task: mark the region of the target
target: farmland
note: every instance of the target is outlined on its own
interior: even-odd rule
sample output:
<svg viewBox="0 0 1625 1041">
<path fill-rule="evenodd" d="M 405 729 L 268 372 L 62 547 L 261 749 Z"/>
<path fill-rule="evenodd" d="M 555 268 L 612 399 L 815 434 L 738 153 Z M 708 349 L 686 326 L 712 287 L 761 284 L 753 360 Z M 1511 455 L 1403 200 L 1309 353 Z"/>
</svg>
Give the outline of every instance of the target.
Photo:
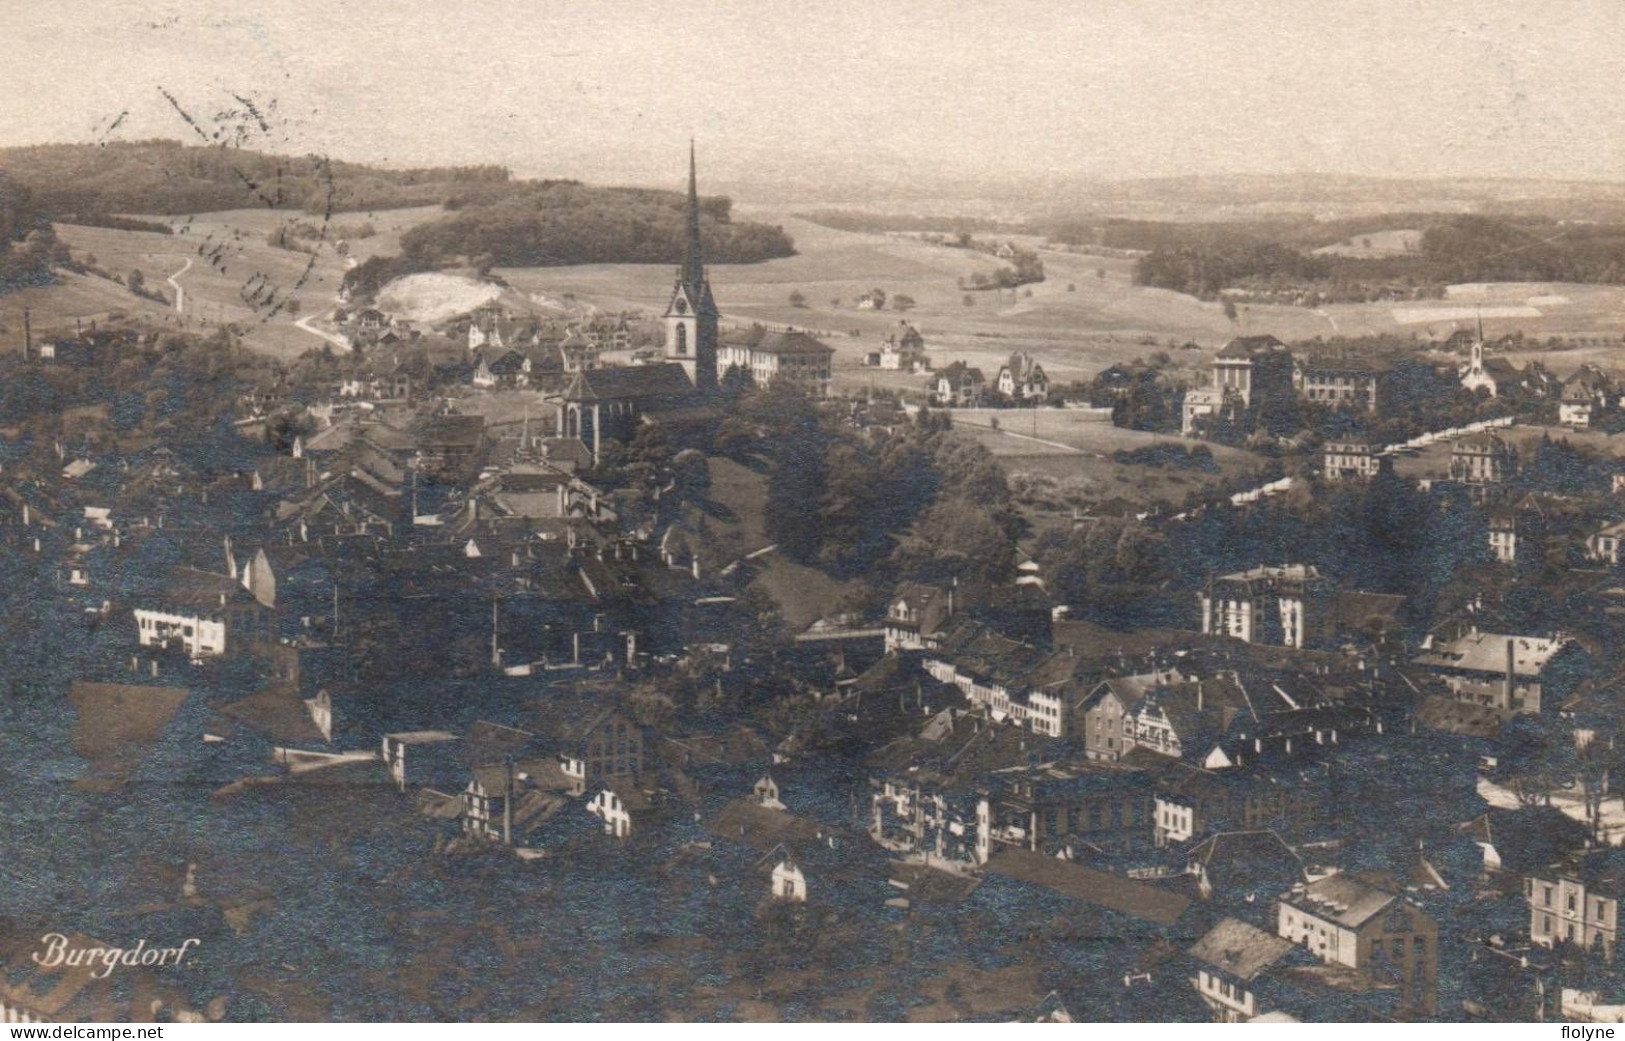
<svg viewBox="0 0 1625 1041">
<path fill-rule="evenodd" d="M 1218 303 L 1133 283 L 1133 260 L 1044 247 L 1039 239 L 1023 237 L 1018 244 L 1039 250 L 1047 280 L 1018 290 L 964 292 L 959 280 L 993 272 L 1005 263 L 984 253 L 935 244 L 913 235 L 839 231 L 797 218 L 785 209 L 739 204 L 740 217 L 783 226 L 795 239 L 797 255 L 756 264 L 715 266 L 711 273 L 726 327 L 760 322 L 811 329 L 835 348 L 835 388 L 920 390 L 921 377 L 863 367 L 863 360 L 903 318 L 919 326 L 936 363 L 962 360 L 991 372 L 1016 349 L 1033 353 L 1058 383 L 1087 378 L 1109 364 L 1168 349 L 1186 377 L 1195 379 L 1215 349 L 1235 335 L 1270 333 L 1288 341 L 1381 332 L 1423 342 L 1482 321 L 1491 338 L 1519 330 L 1538 341 L 1556 335 L 1597 341 L 1545 359 L 1561 373 L 1587 360 L 1609 360 L 1625 315 L 1625 289 L 1616 286 L 1521 283 L 1453 286 L 1443 302 L 1334 304 L 1316 309 L 1244 303 L 1232 322 Z M 120 311 L 199 330 L 230 321 L 243 329 L 250 347 L 287 358 L 323 342 L 282 310 L 272 317 L 246 299 L 256 281 L 297 298 L 303 317 L 329 311 L 347 263 L 397 251 L 401 233 L 443 212 L 433 207 L 341 215 L 339 226 L 371 225 L 374 235 L 348 238 L 348 260 L 326 243 L 305 277 L 306 254 L 271 246 L 266 238 L 286 221 L 314 218 L 265 210 L 240 210 L 165 220 L 178 230 L 174 236 L 67 225 L 58 230 L 76 257 L 122 277 L 135 267 L 173 303 L 172 275 L 186 291 L 182 312 L 143 300 L 109 279 L 65 274 L 57 286 L 0 297 L 0 335 L 16 336 L 22 307 L 32 307 L 37 329 Z M 583 310 L 660 312 L 673 274 L 663 265 L 600 264 L 537 268 L 498 268 L 504 306 L 548 311 Z M 856 309 L 858 297 L 875 288 L 916 302 L 909 311 Z M 1341 244 L 1352 249 L 1403 249 L 1408 231 L 1399 230 Z M 1191 341 L 1202 351 L 1169 350 Z M 805 306 L 792 306 L 791 293 L 800 293 Z M 1540 348 L 1515 360 L 1546 355 Z"/>
<path fill-rule="evenodd" d="M 250 348 L 286 358 L 321 344 L 323 340 L 293 324 L 298 317 L 330 311 L 347 261 L 335 251 L 335 230 L 371 224 L 374 235 L 347 240 L 353 259 L 395 249 L 401 232 L 441 211 L 430 206 L 413 209 L 341 215 L 315 255 L 272 246 L 267 240 L 276 229 L 292 222 L 320 222 L 308 215 L 263 209 L 234 210 L 185 218 L 142 218 L 170 224 L 174 235 L 63 224 L 56 230 L 77 261 L 125 279 L 138 268 L 150 289 L 163 293 L 168 305 L 138 297 L 121 284 L 95 274 L 60 273 L 58 285 L 0 296 L 0 334 L 11 340 L 20 334 L 22 308 L 30 308 L 35 329 L 46 333 L 72 327 L 75 320 L 102 319 L 119 312 L 182 330 L 203 331 L 225 324 L 237 325 Z M 273 301 L 292 296 L 299 306 L 276 310 L 264 300 L 274 291 Z"/>
</svg>

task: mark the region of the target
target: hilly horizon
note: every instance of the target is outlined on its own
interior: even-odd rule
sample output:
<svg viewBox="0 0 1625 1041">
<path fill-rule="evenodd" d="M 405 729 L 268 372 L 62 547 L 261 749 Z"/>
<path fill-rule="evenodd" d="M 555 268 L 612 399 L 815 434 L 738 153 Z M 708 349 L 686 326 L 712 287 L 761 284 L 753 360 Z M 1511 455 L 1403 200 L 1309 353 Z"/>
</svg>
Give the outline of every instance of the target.
<svg viewBox="0 0 1625 1041">
<path fill-rule="evenodd" d="M 1321 171 L 1283 172 L 1204 171 L 1141 177 L 1106 177 L 1078 171 L 1012 172 L 986 167 L 974 174 L 939 171 L 880 153 L 857 158 L 823 155 L 815 172 L 802 156 L 782 155 L 773 163 L 740 162 L 725 154 L 709 155 L 701 148 L 702 179 L 711 193 L 750 205 L 808 204 L 856 205 L 879 212 L 943 216 L 1034 218 L 1080 213 L 1170 219 L 1211 219 L 1227 213 L 1312 212 L 1322 208 L 1336 217 L 1383 211 L 1528 213 L 1577 219 L 1616 219 L 1625 208 L 1625 180 L 1459 175 L 1432 177 L 1390 176 Z M 0 148 L 0 169 L 31 190 L 43 206 L 61 213 L 90 212 L 92 199 L 105 202 L 121 213 L 180 213 L 254 206 L 352 211 L 432 204 L 469 183 L 572 181 L 604 187 L 675 191 L 681 184 L 680 160 L 665 183 L 585 159 L 577 171 L 492 160 L 430 166 L 367 158 L 338 158 L 226 145 L 190 145 L 171 137 L 137 141 L 51 142 Z M 184 159 L 173 167 L 154 160 L 160 150 Z M 109 156 L 128 156 L 133 163 L 108 162 Z"/>
</svg>

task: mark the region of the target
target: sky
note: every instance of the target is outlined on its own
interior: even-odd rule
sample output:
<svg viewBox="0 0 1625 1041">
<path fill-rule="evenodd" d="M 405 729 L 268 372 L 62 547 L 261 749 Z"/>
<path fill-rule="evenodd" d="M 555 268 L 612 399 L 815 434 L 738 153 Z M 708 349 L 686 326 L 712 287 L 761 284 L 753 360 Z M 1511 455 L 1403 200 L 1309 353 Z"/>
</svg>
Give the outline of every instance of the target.
<svg viewBox="0 0 1625 1041">
<path fill-rule="evenodd" d="M 1612 0 L 1374 2 L 1370 0 L 1054 0 L 808 2 L 700 0 L 440 0 L 434 3 L 284 0 L 221 4 L 216 0 L 0 0 L 0 32 L 12 60 L 0 64 L 0 96 L 33 101 L 0 107 L 0 145 L 189 136 L 176 105 L 202 121 L 244 97 L 269 117 L 251 145 L 397 165 L 498 162 L 522 174 L 666 185 L 683 177 L 686 141 L 697 137 L 706 171 L 721 179 L 903 182 L 1033 175 L 1123 179 L 1193 174 L 1310 172 L 1412 177 L 1519 176 L 1625 181 L 1625 4 Z"/>
</svg>

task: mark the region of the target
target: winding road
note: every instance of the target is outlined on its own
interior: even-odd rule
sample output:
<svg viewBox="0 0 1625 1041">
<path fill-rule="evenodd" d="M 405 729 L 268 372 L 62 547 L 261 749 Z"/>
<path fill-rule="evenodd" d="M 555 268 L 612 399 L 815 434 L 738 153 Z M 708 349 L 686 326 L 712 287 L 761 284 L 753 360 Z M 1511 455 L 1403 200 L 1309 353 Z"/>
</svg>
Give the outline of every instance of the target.
<svg viewBox="0 0 1625 1041">
<path fill-rule="evenodd" d="M 192 258 L 187 258 L 182 267 L 165 279 L 175 289 L 175 310 L 184 314 L 184 289 L 177 280 L 179 276 L 187 272 L 193 264 Z"/>
<path fill-rule="evenodd" d="M 315 328 L 309 324 L 315 317 L 315 315 L 308 315 L 297 320 L 293 324 L 304 331 L 322 338 L 337 347 L 347 349 L 351 347 L 349 339 L 341 334 L 331 333 Z"/>
</svg>

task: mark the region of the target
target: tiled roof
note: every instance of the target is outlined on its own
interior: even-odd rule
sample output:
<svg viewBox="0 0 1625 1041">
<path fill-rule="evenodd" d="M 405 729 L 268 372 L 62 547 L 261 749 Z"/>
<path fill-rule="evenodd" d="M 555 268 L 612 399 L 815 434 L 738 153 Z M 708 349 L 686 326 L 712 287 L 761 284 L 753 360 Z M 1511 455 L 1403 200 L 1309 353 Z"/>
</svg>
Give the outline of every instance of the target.
<svg viewBox="0 0 1625 1041">
<path fill-rule="evenodd" d="M 1566 641 L 1554 638 L 1528 637 L 1471 631 L 1458 639 L 1439 643 L 1412 660 L 1415 664 L 1427 667 L 1491 673 L 1504 673 L 1508 663 L 1507 651 L 1509 644 L 1513 652 L 1512 661 L 1515 675 L 1534 678 L 1539 676 L 1553 656 L 1566 645 Z"/>
<path fill-rule="evenodd" d="M 1021 881 L 1047 888 L 1064 896 L 1138 918 L 1157 925 L 1170 925 L 1179 919 L 1190 905 L 1190 899 L 1178 893 L 1032 851 L 1012 848 L 998 853 L 987 866 L 990 871 Z"/>
<path fill-rule="evenodd" d="M 694 395 L 695 389 L 681 365 L 673 362 L 652 365 L 602 368 L 576 373 L 563 395 L 565 401 L 580 402 L 629 400 L 638 401 L 654 398 L 666 399 L 674 403 L 685 401 Z"/>
<path fill-rule="evenodd" d="M 1316 916 L 1355 930 L 1396 901 L 1396 895 L 1344 874 L 1336 874 L 1309 884 L 1300 891 L 1283 898 L 1283 902 Z"/>
<path fill-rule="evenodd" d="M 1249 981 L 1274 964 L 1293 949 L 1293 944 L 1284 938 L 1270 934 L 1234 918 L 1223 918 L 1188 951 L 1191 957 L 1240 980 Z"/>
</svg>

